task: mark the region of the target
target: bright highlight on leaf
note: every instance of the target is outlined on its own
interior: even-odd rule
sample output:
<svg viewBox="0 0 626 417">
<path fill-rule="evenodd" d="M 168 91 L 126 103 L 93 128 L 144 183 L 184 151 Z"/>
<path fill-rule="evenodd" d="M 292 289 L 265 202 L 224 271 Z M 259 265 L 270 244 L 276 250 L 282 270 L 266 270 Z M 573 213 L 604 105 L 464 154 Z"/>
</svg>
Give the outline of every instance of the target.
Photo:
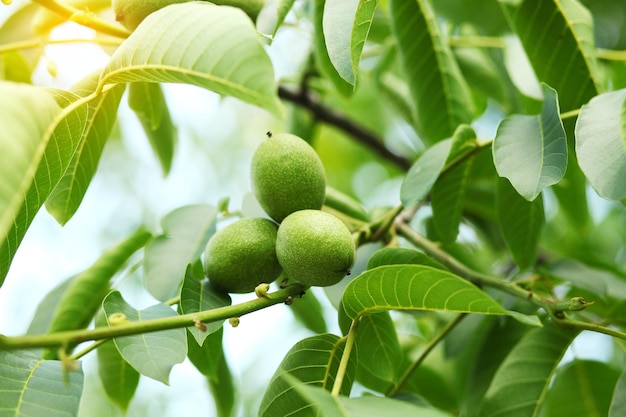
<svg viewBox="0 0 626 417">
<path fill-rule="evenodd" d="M 232 7 L 217 6 L 208 2 L 188 2 L 168 6 L 148 16 L 123 44 L 117 49 L 102 74 L 101 85 L 126 82 L 167 82 L 192 84 L 211 90 L 221 95 L 232 96 L 261 107 L 279 116 L 284 112 L 277 96 L 277 90 L 272 63 L 266 53 L 248 16 L 240 10 Z"/>
<path fill-rule="evenodd" d="M 529 201 L 533 201 L 543 189 L 558 182 L 564 176 L 567 163 L 567 144 L 565 131 L 559 113 L 558 101 L 556 91 L 543 83 L 544 102 L 541 113 L 535 116 L 519 115 L 513 115 L 506 118 L 500 123 L 493 145 L 493 153 L 495 165 L 499 175 L 508 179 L 520 195 Z"/>
</svg>

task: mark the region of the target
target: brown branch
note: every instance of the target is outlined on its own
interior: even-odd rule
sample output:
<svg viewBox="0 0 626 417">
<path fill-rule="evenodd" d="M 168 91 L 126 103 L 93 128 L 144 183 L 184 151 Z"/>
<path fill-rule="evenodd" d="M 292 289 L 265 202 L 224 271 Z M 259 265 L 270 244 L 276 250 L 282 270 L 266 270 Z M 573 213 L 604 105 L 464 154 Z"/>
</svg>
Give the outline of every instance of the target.
<svg viewBox="0 0 626 417">
<path fill-rule="evenodd" d="M 384 160 L 389 161 L 403 170 L 408 170 L 412 164 L 411 161 L 390 151 L 384 144 L 382 139 L 377 135 L 359 124 L 350 119 L 345 115 L 327 107 L 314 97 L 305 89 L 300 89 L 300 91 L 293 91 L 283 86 L 279 86 L 278 92 L 280 97 L 285 100 L 309 110 L 314 118 L 320 121 L 336 127 L 366 146 Z"/>
</svg>

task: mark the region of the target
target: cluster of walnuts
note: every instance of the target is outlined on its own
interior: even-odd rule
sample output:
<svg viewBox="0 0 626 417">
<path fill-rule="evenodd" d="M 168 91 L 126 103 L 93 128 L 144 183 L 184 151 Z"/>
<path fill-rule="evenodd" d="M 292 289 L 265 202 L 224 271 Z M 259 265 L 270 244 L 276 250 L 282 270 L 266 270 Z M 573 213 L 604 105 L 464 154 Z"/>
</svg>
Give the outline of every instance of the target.
<svg viewBox="0 0 626 417">
<path fill-rule="evenodd" d="M 205 273 L 215 288 L 230 293 L 251 293 L 260 283 L 272 283 L 283 273 L 288 277 L 309 286 L 327 286 L 337 284 L 349 271 L 355 259 L 355 247 L 350 230 L 341 220 L 329 213 L 321 211 L 325 199 L 326 187 L 326 175 L 320 158 L 311 146 L 301 138 L 290 134 L 268 134 L 269 138 L 258 147 L 252 159 L 251 172 L 252 189 L 260 205 L 272 220 L 265 218 L 242 218 L 218 231 L 208 242 L 205 252 Z"/>
</svg>

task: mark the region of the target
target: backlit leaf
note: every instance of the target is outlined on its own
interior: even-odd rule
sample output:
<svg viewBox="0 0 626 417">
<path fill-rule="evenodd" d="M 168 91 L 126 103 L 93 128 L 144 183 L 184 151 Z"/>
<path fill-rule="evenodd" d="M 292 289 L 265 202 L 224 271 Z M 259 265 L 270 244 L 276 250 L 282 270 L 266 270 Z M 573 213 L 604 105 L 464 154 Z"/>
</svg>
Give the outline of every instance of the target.
<svg viewBox="0 0 626 417">
<path fill-rule="evenodd" d="M 427 196 L 440 173 L 444 167 L 452 146 L 452 139 L 446 139 L 435 144 L 422 153 L 416 162 L 412 165 L 403 182 L 401 187 L 400 196 L 402 203 L 405 207 L 410 207 L 417 204 Z"/>
<path fill-rule="evenodd" d="M 185 83 L 199 86 L 223 95 L 229 95 L 265 109 L 279 116 L 283 110 L 277 96 L 277 90 L 272 64 L 259 39 L 250 18 L 241 10 L 233 7 L 217 6 L 209 2 L 187 2 L 167 6 L 149 15 L 115 52 L 102 74 L 101 85 L 128 82 L 160 82 Z"/>
<path fill-rule="evenodd" d="M 258 16 L 256 22 L 256 26 L 258 31 L 273 38 L 296 0 L 268 0 L 263 7 Z"/>
</svg>

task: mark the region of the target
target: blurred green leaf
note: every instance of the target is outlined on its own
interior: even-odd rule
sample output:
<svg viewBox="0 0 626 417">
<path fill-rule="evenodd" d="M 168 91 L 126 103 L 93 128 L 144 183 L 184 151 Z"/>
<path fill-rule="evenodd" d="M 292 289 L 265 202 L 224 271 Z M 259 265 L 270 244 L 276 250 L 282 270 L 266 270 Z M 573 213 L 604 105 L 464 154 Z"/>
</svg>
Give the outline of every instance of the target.
<svg viewBox="0 0 626 417">
<path fill-rule="evenodd" d="M 161 301 L 165 301 L 177 295 L 188 265 L 196 261 L 201 255 L 210 237 L 215 231 L 215 223 L 218 212 L 215 207 L 208 205 L 190 205 L 181 207 L 167 214 L 162 220 L 163 234 L 152 240 L 145 249 L 144 266 L 144 286 L 154 297 Z"/>
<path fill-rule="evenodd" d="M 327 327 L 324 315 L 324 310 L 317 297 L 313 291 L 309 290 L 301 297 L 294 299 L 289 308 L 297 320 L 307 328 L 315 333 L 320 334 L 327 332 Z"/>
<path fill-rule="evenodd" d="M 182 328 L 181 328 L 129 336 L 118 337 L 114 339 L 115 345 L 123 358 L 141 374 L 162 382 L 169 385 L 169 376 L 171 368 L 185 359 L 187 352 L 186 330 Z M 131 322 L 176 316 L 176 312 L 164 304 L 157 304 L 142 310 L 136 310 L 126 302 L 118 291 L 113 291 L 107 295 L 102 304 L 106 315 L 107 321 L 111 326 L 111 315 L 116 314 L 122 314 L 125 319 Z"/>
<path fill-rule="evenodd" d="M 410 264 L 424 265 L 443 270 L 448 270 L 444 266 L 427 255 L 415 249 L 399 247 L 385 247 L 375 252 L 368 260 L 367 269 L 373 269 L 379 266 L 387 265 Z"/>
<path fill-rule="evenodd" d="M 604 363 L 588 360 L 574 360 L 558 371 L 545 401 L 544 411 L 549 417 L 596 416 L 608 416 L 612 394 L 619 377 L 619 371 Z"/>
<path fill-rule="evenodd" d="M 0 351 L 0 408 L 3 416 L 28 417 L 64 417 L 77 415 L 83 387 L 83 371 L 79 362 L 75 363 L 76 369 L 70 370 L 66 369 L 61 361 L 42 360 L 33 352 L 21 350 L 22 351 Z"/>
<path fill-rule="evenodd" d="M 548 273 L 552 276 L 563 280 L 578 288 L 588 291 L 604 301 L 610 300 L 615 301 L 626 300 L 626 280 L 609 271 L 593 267 L 572 259 L 566 259 L 555 263 L 548 268 Z"/>
<path fill-rule="evenodd" d="M 435 144 L 424 151 L 416 162 L 411 167 L 403 181 L 400 193 L 400 197 L 403 205 L 408 208 L 417 204 L 427 196 L 445 165 L 452 146 L 452 139 L 446 139 Z"/>
<path fill-rule="evenodd" d="M 514 417 L 520 417 L 537 416 L 544 400 L 544 396 L 550 385 L 553 376 L 562 357 L 578 332 L 559 328 L 551 324 L 547 324 L 543 327 L 534 329 L 525 334 L 517 345 L 512 349 L 496 372 L 481 404 L 479 415 L 483 417 L 501 416 Z"/>
<path fill-rule="evenodd" d="M 193 313 L 231 305 L 231 300 L 230 296 L 218 292 L 214 290 L 207 280 L 201 281 L 191 275 L 188 268 L 184 278 L 180 293 L 180 308 L 183 314 Z M 206 337 L 221 328 L 224 320 L 205 324 L 205 328 L 201 330 L 195 326 L 188 329 L 198 344 L 202 346 Z"/>
<path fill-rule="evenodd" d="M 609 412 L 608 417 L 620 417 L 626 413 L 626 371 L 623 371 L 620 376 L 618 380 L 617 384 L 614 390 Z"/>
<path fill-rule="evenodd" d="M 450 137 L 459 124 L 472 122 L 474 110 L 470 91 L 461 73 L 457 63 L 439 27 L 439 23 L 428 0 L 407 1 L 403 0 L 390 0 L 389 5 L 393 31 L 397 41 L 397 46 L 412 98 L 417 110 L 418 132 L 421 138 L 431 143 Z"/>
<path fill-rule="evenodd" d="M 161 87 L 159 83 L 138 82 L 136 83 L 130 83 L 128 98 L 129 107 L 135 112 L 146 134 L 152 148 L 159 160 L 164 175 L 168 174 L 171 168 L 177 136 L 176 129 L 172 121 L 166 101 Z"/>
<path fill-rule="evenodd" d="M 187 2 L 180 4 L 172 4 L 149 15 L 115 52 L 102 74 L 100 84 L 131 82 L 171 82 L 192 84 L 209 89 L 219 94 L 232 96 L 265 109 L 278 116 L 284 111 L 278 97 L 272 64 L 259 40 L 255 28 L 247 15 L 238 8 L 218 6 L 208 2 Z"/>
<path fill-rule="evenodd" d="M 366 41 L 376 8 L 377 0 L 326 0 L 324 10 L 322 24 L 330 60 L 340 76 L 350 84 L 355 85 L 363 48 Z"/>
<path fill-rule="evenodd" d="M 258 16 L 256 22 L 256 27 L 259 32 L 273 38 L 282 24 L 284 20 L 294 4 L 295 0 L 268 0 L 263 7 Z"/>
<path fill-rule="evenodd" d="M 533 201 L 541 192 L 545 188 L 558 182 L 564 176 L 567 164 L 567 144 L 565 132 L 559 114 L 558 101 L 556 92 L 548 86 L 543 83 L 544 102 L 541 114 L 535 116 L 521 115 L 511 115 L 502 120 L 498 127 L 492 148 L 495 165 L 499 175 L 508 179 L 520 195 L 529 201 Z"/>
<path fill-rule="evenodd" d="M 338 336 L 330 334 L 323 334 L 304 339 L 295 344 L 287 354 L 277 369 L 268 386 L 259 409 L 259 417 L 289 416 L 298 417 L 306 417 L 315 415 L 312 404 L 303 398 L 291 383 L 294 379 L 305 384 L 331 390 L 334 382 L 343 351 L 344 343 Z M 341 394 L 348 395 L 352 385 L 356 364 L 355 357 L 351 355 L 348 367 L 341 390 Z"/>
<path fill-rule="evenodd" d="M 620 90 L 595 96 L 588 104 L 583 106 L 578 117 L 575 130 L 576 146 L 576 154 L 581 168 L 588 180 L 599 195 L 610 200 L 626 200 L 626 149 L 626 132 L 626 116 L 623 111 L 626 95 L 626 89 Z"/>
<path fill-rule="evenodd" d="M 0 82 L 0 110 L 4 119 L 3 127 L 0 133 L 0 154 L 11 164 L 0 164 L 0 248 L 0 285 L 2 284 L 19 245 L 36 214 L 69 165 L 87 118 L 87 108 L 83 105 L 69 105 L 71 93 L 59 94 L 51 94 L 42 89 L 25 85 L 8 82 Z"/>
<path fill-rule="evenodd" d="M 506 179 L 499 179 L 498 184 L 496 198 L 498 221 L 505 242 L 514 260 L 522 270 L 530 266 L 536 261 L 538 243 L 545 220 L 542 196 L 530 202 L 521 197 Z"/>
<path fill-rule="evenodd" d="M 499 0 L 516 33 L 519 37 L 530 60 L 538 79 L 554 88 L 558 93 L 561 110 L 566 112 L 578 108 L 598 93 L 600 84 L 595 54 L 595 46 L 592 15 L 578 0 L 529 0 L 513 2 L 504 0 Z"/>
<path fill-rule="evenodd" d="M 53 190 L 46 202 L 46 210 L 62 225 L 69 221 L 80 205 L 95 173 L 105 144 L 117 119 L 117 111 L 122 95 L 125 90 L 125 85 L 118 85 L 103 92 L 87 102 L 86 106 L 88 110 L 87 122 L 80 138 L 78 145 L 69 165 L 58 184 Z M 71 91 L 81 97 L 86 97 L 93 93 L 97 87 L 100 71 L 96 71 L 84 78 L 72 87 Z"/>
</svg>

